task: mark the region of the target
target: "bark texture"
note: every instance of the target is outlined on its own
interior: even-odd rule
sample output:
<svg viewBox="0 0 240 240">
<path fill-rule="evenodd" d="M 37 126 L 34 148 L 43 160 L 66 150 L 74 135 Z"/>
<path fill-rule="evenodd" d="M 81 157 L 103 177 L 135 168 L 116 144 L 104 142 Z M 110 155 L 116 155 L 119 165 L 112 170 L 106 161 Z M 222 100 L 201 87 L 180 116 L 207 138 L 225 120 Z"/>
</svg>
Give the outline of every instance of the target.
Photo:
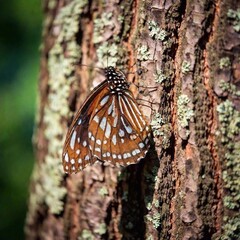
<svg viewBox="0 0 240 240">
<path fill-rule="evenodd" d="M 135 0 L 126 1 L 116 0 L 97 1 L 77 0 L 45 0 L 44 5 L 45 20 L 44 25 L 39 89 L 39 106 L 34 140 L 37 158 L 31 182 L 29 204 L 25 230 L 27 239 L 206 239 L 238 239 L 240 232 L 239 203 L 239 161 L 240 153 L 239 133 L 240 117 L 239 111 L 240 63 L 240 2 L 236 0 L 175 1 Z M 102 67 L 109 65 L 117 66 L 125 72 L 134 72 L 141 67 L 142 75 L 128 74 L 128 80 L 138 83 L 141 87 L 133 89 L 134 95 L 151 103 L 153 110 L 142 105 L 142 109 L 152 127 L 154 138 L 154 143 L 146 157 L 139 164 L 121 168 L 98 164 L 88 167 L 78 174 L 69 176 L 64 174 L 61 165 L 61 152 L 65 136 L 74 114 L 89 93 L 91 88 L 101 82 L 105 77 L 95 68 L 85 68 L 79 64 Z M 157 90 L 153 91 L 145 86 L 155 86 Z"/>
</svg>

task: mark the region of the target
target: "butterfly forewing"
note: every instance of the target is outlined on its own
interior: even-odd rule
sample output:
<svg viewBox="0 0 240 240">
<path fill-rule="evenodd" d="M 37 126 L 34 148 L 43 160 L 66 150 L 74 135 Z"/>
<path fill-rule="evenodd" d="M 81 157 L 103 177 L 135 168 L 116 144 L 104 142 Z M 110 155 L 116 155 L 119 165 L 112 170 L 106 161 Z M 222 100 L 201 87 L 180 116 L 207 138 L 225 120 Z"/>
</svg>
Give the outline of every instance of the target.
<svg viewBox="0 0 240 240">
<path fill-rule="evenodd" d="M 63 157 L 62 162 L 64 171 L 68 173 L 77 172 L 81 170 L 87 166 L 87 165 L 92 164 L 96 161 L 93 157 L 91 152 L 89 148 L 88 131 L 89 121 L 91 117 L 92 112 L 97 108 L 96 103 L 97 105 L 98 100 L 101 95 L 96 95 L 97 91 L 104 92 L 106 91 L 105 87 L 107 83 L 105 80 L 104 82 L 94 89 L 90 96 L 86 100 L 80 109 L 77 113 L 68 131 L 63 150 Z"/>
<path fill-rule="evenodd" d="M 130 90 L 124 75 L 120 71 L 116 71 L 113 67 L 106 68 L 106 80 L 96 88 L 95 88 L 76 115 L 68 133 L 63 152 L 63 162 L 64 170 L 69 173 L 80 171 L 89 164 L 93 164 L 97 160 L 108 161 L 116 165 L 128 165 L 136 162 L 145 156 L 149 146 L 149 141 L 148 137 L 149 133 L 147 125 Z"/>
</svg>

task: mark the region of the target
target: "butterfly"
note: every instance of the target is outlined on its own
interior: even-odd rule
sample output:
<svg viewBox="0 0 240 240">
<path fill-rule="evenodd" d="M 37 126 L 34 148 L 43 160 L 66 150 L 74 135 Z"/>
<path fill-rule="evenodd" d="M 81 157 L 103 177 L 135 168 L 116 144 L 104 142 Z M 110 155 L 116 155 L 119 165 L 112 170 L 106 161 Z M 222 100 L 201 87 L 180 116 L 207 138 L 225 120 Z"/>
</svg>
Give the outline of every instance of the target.
<svg viewBox="0 0 240 240">
<path fill-rule="evenodd" d="M 132 93 L 129 88 L 130 84 L 128 83 L 124 74 L 113 67 L 107 67 L 105 70 L 106 79 L 95 88 L 93 90 L 78 111 L 68 131 L 63 149 L 62 158 L 62 164 L 65 172 L 70 174 L 79 172 L 89 165 L 99 160 L 104 162 L 106 161 L 116 165 L 120 165 L 124 166 L 137 163 L 142 158 L 144 158 L 149 147 L 150 130 L 144 118 Z"/>
</svg>

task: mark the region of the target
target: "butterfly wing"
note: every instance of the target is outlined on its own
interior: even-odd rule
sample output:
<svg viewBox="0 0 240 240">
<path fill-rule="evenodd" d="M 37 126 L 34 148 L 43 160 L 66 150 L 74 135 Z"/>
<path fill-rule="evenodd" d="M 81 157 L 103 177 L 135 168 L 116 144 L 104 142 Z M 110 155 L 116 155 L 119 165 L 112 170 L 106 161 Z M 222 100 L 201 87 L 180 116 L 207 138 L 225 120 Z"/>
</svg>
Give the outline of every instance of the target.
<svg viewBox="0 0 240 240">
<path fill-rule="evenodd" d="M 94 156 L 103 161 L 108 161 L 114 164 L 126 165 L 137 162 L 139 160 L 144 157 L 148 148 L 148 132 L 146 123 L 130 90 L 126 90 L 120 94 L 113 94 L 109 93 L 103 96 L 100 100 L 100 109 L 91 116 L 89 127 L 89 133 L 90 137 L 89 142 L 90 147 Z"/>
<path fill-rule="evenodd" d="M 120 71 L 116 71 L 113 67 L 108 67 L 105 72 L 107 79 L 101 84 L 94 89 L 74 118 L 69 130 L 67 136 L 64 146 L 62 160 L 64 169 L 67 173 L 78 172 L 88 165 L 93 163 L 98 159 L 104 161 L 108 161 L 114 164 L 126 165 L 134 163 L 144 157 L 149 147 L 148 128 L 145 121 L 131 92 L 125 77 Z"/>
<path fill-rule="evenodd" d="M 95 88 L 91 93 L 75 116 L 73 121 L 69 129 L 64 145 L 62 157 L 62 162 L 65 173 L 71 173 L 80 171 L 88 165 L 93 164 L 96 160 L 92 155 L 89 146 L 88 133 L 89 123 L 92 113 L 96 111 L 99 100 L 102 96 L 108 92 L 107 87 L 107 82 L 105 81 Z"/>
</svg>

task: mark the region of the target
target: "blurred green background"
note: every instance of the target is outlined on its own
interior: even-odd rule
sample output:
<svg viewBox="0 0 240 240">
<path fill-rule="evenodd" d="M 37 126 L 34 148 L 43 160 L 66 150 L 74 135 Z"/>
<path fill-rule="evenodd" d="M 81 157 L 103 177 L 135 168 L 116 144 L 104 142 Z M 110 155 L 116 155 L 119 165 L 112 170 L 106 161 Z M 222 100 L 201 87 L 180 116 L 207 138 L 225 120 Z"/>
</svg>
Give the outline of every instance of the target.
<svg viewBox="0 0 240 240">
<path fill-rule="evenodd" d="M 0 196 L 0 239 L 24 239 L 23 229 L 26 215 L 29 185 L 29 181 L 34 161 L 33 151 L 31 142 L 33 130 L 36 105 L 37 87 L 39 68 L 39 49 L 41 38 L 42 15 L 41 0 L 9 0 L 1 2 L 0 27 L 1 31 L 0 38 L 0 118 Z"/>
</svg>

